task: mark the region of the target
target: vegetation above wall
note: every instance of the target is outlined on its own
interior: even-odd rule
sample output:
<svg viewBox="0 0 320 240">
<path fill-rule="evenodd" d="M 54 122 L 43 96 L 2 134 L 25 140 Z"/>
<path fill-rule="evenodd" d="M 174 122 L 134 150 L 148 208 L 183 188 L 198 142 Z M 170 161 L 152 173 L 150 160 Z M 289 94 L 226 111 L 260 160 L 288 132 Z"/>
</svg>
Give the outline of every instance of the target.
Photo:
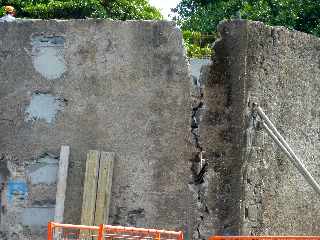
<svg viewBox="0 0 320 240">
<path fill-rule="evenodd" d="M 205 46 L 200 44 L 194 44 L 192 38 L 197 39 L 197 35 L 210 35 L 217 36 L 216 31 L 217 26 L 221 20 L 227 19 L 238 18 L 260 21 L 273 26 L 284 26 L 288 28 L 312 34 L 320 37 L 320 0 L 181 0 L 177 7 L 172 10 L 175 14 L 174 20 L 176 20 L 183 31 L 187 31 L 187 34 L 184 34 L 185 44 L 187 48 L 188 56 L 193 57 L 204 57 L 209 53 L 208 49 L 215 39 L 211 38 L 207 41 Z M 190 32 L 199 32 L 189 38 Z"/>
<path fill-rule="evenodd" d="M 212 54 L 212 44 L 216 37 L 215 35 L 204 34 L 199 32 L 185 31 L 183 31 L 183 34 L 184 44 L 187 52 L 187 56 L 191 58 L 210 58 Z"/>
<path fill-rule="evenodd" d="M 182 0 L 173 11 L 176 14 L 175 19 L 184 31 L 185 30 L 203 32 L 216 32 L 217 25 L 221 20 L 233 18 L 240 18 L 264 22 L 264 23 L 275 26 L 284 26 L 288 28 L 320 36 L 320 0 Z"/>
<path fill-rule="evenodd" d="M 0 6 L 10 5 L 14 6 L 17 12 L 17 17 L 24 18 L 24 17 L 29 18 L 52 19 L 54 18 L 58 19 L 83 18 L 108 18 L 120 20 L 132 20 L 145 19 L 143 20 L 159 19 L 163 18 L 159 10 L 149 4 L 148 0 L 0 0 Z M 1 14 L 2 16 L 4 13 L 3 8 Z"/>
</svg>

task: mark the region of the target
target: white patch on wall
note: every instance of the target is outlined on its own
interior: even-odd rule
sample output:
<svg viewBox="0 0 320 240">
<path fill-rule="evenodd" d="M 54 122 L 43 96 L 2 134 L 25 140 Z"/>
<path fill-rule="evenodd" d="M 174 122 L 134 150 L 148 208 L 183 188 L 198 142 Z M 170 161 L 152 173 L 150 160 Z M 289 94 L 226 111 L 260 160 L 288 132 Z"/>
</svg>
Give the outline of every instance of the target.
<svg viewBox="0 0 320 240">
<path fill-rule="evenodd" d="M 27 168 L 26 174 L 30 181 L 32 185 L 41 184 L 47 184 L 45 185 L 55 184 L 57 180 L 58 165 L 58 161 L 57 159 L 50 156 L 45 156 L 45 157 L 38 159 L 37 162 L 31 165 Z"/>
<path fill-rule="evenodd" d="M 50 94 L 38 93 L 34 93 L 31 100 L 30 104 L 26 109 L 26 114 L 25 121 L 45 120 L 48 123 L 52 123 L 55 121 L 57 113 L 62 110 L 63 110 L 65 103 L 64 105 L 64 100 L 56 97 Z"/>
<path fill-rule="evenodd" d="M 41 75 L 48 79 L 56 79 L 61 77 L 66 70 L 66 66 L 64 58 L 64 38 L 60 36 L 34 36 L 32 39 L 32 59 L 34 67 Z"/>
</svg>

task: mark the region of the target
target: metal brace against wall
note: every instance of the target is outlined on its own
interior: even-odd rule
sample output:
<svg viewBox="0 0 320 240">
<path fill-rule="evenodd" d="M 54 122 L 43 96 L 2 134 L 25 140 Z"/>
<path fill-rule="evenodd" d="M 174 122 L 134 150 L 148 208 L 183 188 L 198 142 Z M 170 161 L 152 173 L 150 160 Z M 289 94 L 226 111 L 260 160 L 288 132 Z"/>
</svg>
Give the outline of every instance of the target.
<svg viewBox="0 0 320 240">
<path fill-rule="evenodd" d="M 293 151 L 292 149 L 281 135 L 273 124 L 261 108 L 256 104 L 254 104 L 253 110 L 256 111 L 262 120 L 262 125 L 269 135 L 275 142 L 284 152 L 289 158 L 295 166 L 300 173 L 302 174 L 305 179 L 320 196 L 320 187 L 313 177 L 301 161 Z"/>
</svg>

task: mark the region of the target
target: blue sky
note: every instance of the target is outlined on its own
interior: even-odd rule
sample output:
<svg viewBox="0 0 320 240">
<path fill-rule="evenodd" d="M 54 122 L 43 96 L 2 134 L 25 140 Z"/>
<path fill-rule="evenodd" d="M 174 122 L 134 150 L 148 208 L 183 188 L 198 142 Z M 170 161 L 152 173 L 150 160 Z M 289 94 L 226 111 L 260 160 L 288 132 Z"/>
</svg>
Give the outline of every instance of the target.
<svg viewBox="0 0 320 240">
<path fill-rule="evenodd" d="M 150 4 L 160 9 L 161 11 L 161 12 L 165 18 L 165 19 L 169 19 L 168 16 L 169 12 L 170 14 L 170 9 L 175 7 L 180 1 L 181 0 L 149 0 Z"/>
</svg>

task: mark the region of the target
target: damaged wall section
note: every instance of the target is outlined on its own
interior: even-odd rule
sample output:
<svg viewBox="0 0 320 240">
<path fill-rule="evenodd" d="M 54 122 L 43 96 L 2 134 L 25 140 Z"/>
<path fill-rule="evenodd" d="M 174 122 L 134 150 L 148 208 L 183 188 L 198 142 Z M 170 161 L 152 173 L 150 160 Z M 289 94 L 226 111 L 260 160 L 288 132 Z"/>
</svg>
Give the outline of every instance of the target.
<svg viewBox="0 0 320 240">
<path fill-rule="evenodd" d="M 189 161 L 192 151 L 187 148 L 186 137 L 190 128 L 190 76 L 182 41 L 182 34 L 173 21 L 112 21 L 92 20 L 44 21 L 29 20 L 10 23 L 0 23 L 0 131 L 1 153 L 17 159 L 16 164 L 26 171 L 24 164 L 32 159 L 38 159 L 45 153 L 51 153 L 58 157 L 61 145 L 71 146 L 66 196 L 64 222 L 78 224 L 80 220 L 86 155 L 89 150 L 116 152 L 109 220 L 110 224 L 129 225 L 177 230 L 183 229 L 190 237 L 194 224 L 193 196 L 188 187 L 189 175 Z M 23 229 L 16 229 L 19 236 L 23 240 Z M 39 219 L 50 214 L 39 211 Z M 30 212 L 26 211 L 23 219 L 29 219 Z M 40 179 L 40 172 L 36 171 L 32 175 Z M 26 184 L 29 197 L 30 185 Z"/>
<path fill-rule="evenodd" d="M 52 155 L 46 154 L 38 159 L 29 161 L 25 161 L 21 164 L 18 159 L 14 159 L 10 158 L 6 155 L 2 155 L 1 160 L 2 167 L 0 172 L 1 180 L 1 202 L 0 225 L 2 239 L 23 239 L 27 238 L 38 239 L 43 239 L 46 235 L 47 222 L 53 220 L 54 216 L 55 201 L 58 164 L 58 159 Z"/>
<path fill-rule="evenodd" d="M 195 224 L 192 233 L 192 239 L 206 239 L 215 233 L 217 221 L 217 217 L 215 214 L 215 210 L 209 208 L 213 200 L 212 197 L 212 190 L 214 191 L 216 183 L 216 175 L 209 168 L 205 150 L 202 145 L 202 138 L 201 133 L 202 129 L 202 125 L 201 125 L 204 112 L 206 107 L 204 99 L 204 81 L 208 76 L 208 68 L 211 62 L 209 59 L 190 59 L 192 78 L 192 82 L 191 95 L 193 100 L 191 116 L 191 137 L 192 149 L 194 150 L 192 159 L 190 159 L 190 167 L 191 175 L 189 183 L 189 188 L 192 193 L 194 198 Z"/>
<path fill-rule="evenodd" d="M 215 54 L 208 78 L 204 85 L 204 101 L 206 106 L 201 124 L 202 145 L 205 150 L 209 165 L 218 174 L 219 184 L 211 209 L 218 209 L 219 223 L 217 231 L 223 234 L 268 235 L 320 235 L 319 198 L 287 158 L 259 126 L 259 118 L 252 111 L 252 103 L 257 101 L 303 161 L 316 180 L 320 182 L 319 168 L 320 164 L 319 118 L 320 84 L 318 80 L 320 76 L 320 40 L 314 36 L 281 28 L 265 26 L 261 23 L 241 20 L 223 22 L 218 28 L 221 37 L 214 45 Z"/>
<path fill-rule="evenodd" d="M 244 54 L 243 47 L 245 35 L 240 31 L 235 34 L 233 34 L 225 41 L 218 40 L 214 46 L 215 55 L 212 60 L 212 64 L 208 68 L 203 70 L 204 77 L 203 81 L 203 97 L 204 107 L 201 120 L 200 139 L 204 154 L 208 164 L 208 174 L 209 180 L 207 202 L 208 216 L 204 224 L 202 232 L 211 232 L 212 234 L 233 235 L 239 235 L 240 219 L 240 205 L 241 187 L 239 179 L 241 178 L 242 148 L 243 144 L 242 131 L 244 127 L 245 121 L 243 98 L 244 90 L 244 72 L 243 72 Z M 222 35 L 227 34 L 225 29 L 219 29 Z M 239 28 L 244 23 L 239 22 L 240 26 L 234 26 Z"/>
</svg>

